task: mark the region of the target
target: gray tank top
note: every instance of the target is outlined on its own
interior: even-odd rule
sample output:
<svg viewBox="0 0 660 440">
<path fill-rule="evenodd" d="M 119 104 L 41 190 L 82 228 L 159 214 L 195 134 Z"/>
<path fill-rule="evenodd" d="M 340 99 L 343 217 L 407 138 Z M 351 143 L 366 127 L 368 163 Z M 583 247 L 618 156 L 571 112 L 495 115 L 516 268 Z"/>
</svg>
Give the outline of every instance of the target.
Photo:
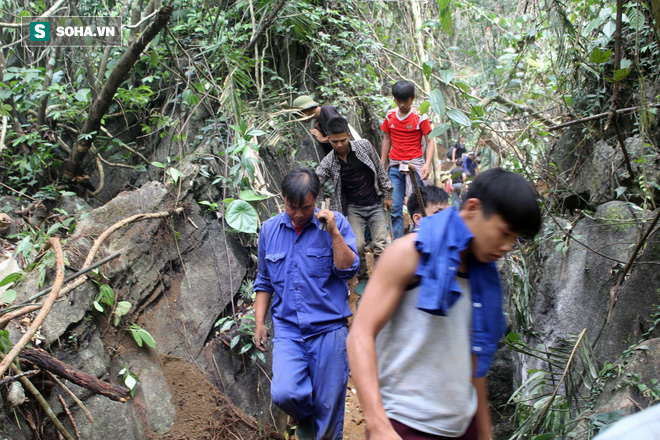
<svg viewBox="0 0 660 440">
<path fill-rule="evenodd" d="M 388 417 L 416 430 L 440 436 L 457 437 L 466 431 L 476 411 L 477 397 L 471 382 L 473 369 L 471 350 L 471 300 L 469 280 L 457 276 L 462 292 L 460 297 L 450 310 L 448 316 L 436 316 L 416 309 L 419 286 L 406 291 L 400 305 L 392 317 L 379 333 L 376 340 L 379 382 L 384 408 Z"/>
</svg>

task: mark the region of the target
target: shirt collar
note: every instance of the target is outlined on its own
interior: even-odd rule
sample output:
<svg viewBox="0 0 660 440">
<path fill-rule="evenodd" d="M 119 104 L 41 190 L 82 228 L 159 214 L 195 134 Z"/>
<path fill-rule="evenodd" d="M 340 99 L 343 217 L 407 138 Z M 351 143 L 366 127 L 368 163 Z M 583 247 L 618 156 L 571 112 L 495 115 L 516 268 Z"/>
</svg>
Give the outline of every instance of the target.
<svg viewBox="0 0 660 440">
<path fill-rule="evenodd" d="M 285 213 L 287 212 L 283 212 L 282 215 L 282 219 L 279 225 L 283 225 L 295 230 L 295 228 L 292 223 L 290 217 Z M 304 230 L 308 225 L 312 224 L 316 226 L 318 228 L 320 225 L 320 223 L 316 217 L 313 214 L 311 218 L 303 227 Z M 319 208 L 315 208 L 314 212 L 316 213 L 320 212 Z"/>
</svg>

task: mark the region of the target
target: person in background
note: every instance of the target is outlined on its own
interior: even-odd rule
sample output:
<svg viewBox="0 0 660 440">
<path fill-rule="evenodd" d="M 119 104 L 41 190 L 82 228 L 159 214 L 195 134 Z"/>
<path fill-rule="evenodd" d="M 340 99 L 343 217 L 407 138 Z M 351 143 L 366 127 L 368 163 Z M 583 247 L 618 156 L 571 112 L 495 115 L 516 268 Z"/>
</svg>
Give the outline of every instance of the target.
<svg viewBox="0 0 660 440">
<path fill-rule="evenodd" d="M 534 237 L 541 226 L 541 216 L 534 189 L 522 176 L 495 168 L 477 176 L 469 189 L 461 210 L 446 209 L 421 221 L 419 230 L 393 242 L 383 254 L 367 286 L 347 339 L 347 348 L 352 375 L 363 412 L 369 440 L 449 439 L 488 440 L 492 437 L 492 423 L 489 415 L 486 376 L 506 325 L 502 307 L 502 296 L 495 262 L 511 251 L 518 236 Z"/>
<path fill-rule="evenodd" d="M 452 181 L 452 192 L 453 206 L 457 209 L 459 209 L 460 202 L 460 198 L 463 188 L 463 187 L 467 180 L 466 170 L 463 168 L 461 159 L 456 161 L 456 166 L 450 170 L 450 177 Z"/>
<path fill-rule="evenodd" d="M 660 439 L 660 404 L 656 404 L 641 411 L 625 417 L 615 423 L 604 431 L 598 434 L 593 440 L 656 440 Z"/>
<path fill-rule="evenodd" d="M 327 122 L 334 117 L 341 117 L 339 111 L 332 105 L 321 105 L 316 102 L 308 95 L 301 95 L 293 101 L 292 108 L 297 110 L 306 117 L 315 121 L 313 127 L 310 131 L 323 150 L 325 155 L 332 151 L 332 147 L 329 141 L 327 131 Z"/>
<path fill-rule="evenodd" d="M 465 147 L 466 139 L 465 135 L 460 135 L 459 141 L 454 144 L 450 148 L 447 155 L 448 159 L 450 159 L 452 163 L 455 163 L 457 159 L 461 159 L 463 155 L 467 151 Z"/>
<path fill-rule="evenodd" d="M 359 266 L 355 236 L 348 222 L 341 213 L 328 210 L 317 210 L 315 205 L 320 189 L 320 182 L 313 169 L 299 168 L 291 171 L 285 176 L 281 187 L 286 211 L 267 220 L 261 227 L 258 248 L 258 273 L 255 283 L 255 347 L 262 351 L 268 351 L 268 334 L 265 322 L 269 306 L 274 330 L 272 364 L 271 396 L 274 403 L 297 421 L 297 435 L 299 439 L 342 439 L 346 388 L 349 370 L 346 353 L 347 319 L 352 314 L 349 306 L 347 280 L 355 275 Z"/>
<path fill-rule="evenodd" d="M 407 163 L 408 167 L 415 170 L 414 174 L 421 186 L 429 176 L 435 148 L 435 141 L 427 138 L 432 128 L 427 114 L 421 115 L 419 110 L 413 106 L 415 95 L 415 85 L 411 82 L 402 80 L 395 83 L 392 87 L 392 93 L 397 108 L 389 110 L 381 127 L 385 134 L 382 143 L 381 159 L 383 167 L 387 170 L 393 187 L 393 201 L 391 214 L 392 220 L 392 239 L 402 237 L 404 231 L 403 214 L 404 196 L 412 194 L 412 180 L 408 185 L 407 180 L 410 175 L 400 168 L 408 168 L 403 164 Z M 424 141 L 426 145 L 425 153 L 423 149 Z"/>
<path fill-rule="evenodd" d="M 424 205 L 426 216 L 431 216 L 449 207 L 449 194 L 441 188 L 434 186 L 426 186 L 420 188 L 421 197 Z M 419 227 L 419 223 L 424 217 L 422 214 L 418 199 L 414 193 L 409 199 L 407 203 L 407 207 L 411 222 L 412 227 L 410 232 L 416 232 Z"/>
<path fill-rule="evenodd" d="M 322 161 L 316 171 L 322 185 L 331 178 L 334 189 L 334 195 L 331 205 L 331 209 L 342 212 L 347 218 L 357 239 L 357 249 L 360 260 L 360 267 L 358 273 L 358 284 L 355 288 L 356 293 L 361 294 L 366 283 L 367 273 L 367 264 L 364 251 L 366 242 L 365 235 L 367 225 L 371 233 L 372 249 L 376 260 L 387 245 L 387 224 L 385 208 L 391 209 L 392 201 L 392 186 L 378 155 L 372 144 L 367 140 L 350 141 L 348 121 L 342 117 L 337 117 L 328 121 L 327 128 L 329 139 L 333 149 Z"/>
<path fill-rule="evenodd" d="M 468 177 L 475 177 L 478 172 L 478 165 L 475 159 L 475 155 L 473 151 L 470 151 L 463 155 L 462 161 L 462 165 Z"/>
</svg>

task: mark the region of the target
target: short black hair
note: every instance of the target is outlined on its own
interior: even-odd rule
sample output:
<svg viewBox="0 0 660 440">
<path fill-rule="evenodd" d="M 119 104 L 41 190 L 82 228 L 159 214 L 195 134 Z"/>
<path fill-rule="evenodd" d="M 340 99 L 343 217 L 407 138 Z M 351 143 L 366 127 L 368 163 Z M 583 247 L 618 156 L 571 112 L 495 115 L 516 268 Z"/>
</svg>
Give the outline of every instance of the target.
<svg viewBox="0 0 660 440">
<path fill-rule="evenodd" d="M 401 100 L 406 100 L 412 97 L 413 99 L 415 96 L 415 87 L 413 82 L 404 80 L 400 80 L 392 85 L 392 94 L 394 98 Z"/>
<path fill-rule="evenodd" d="M 436 186 L 424 186 L 420 188 L 422 200 L 424 204 L 424 210 L 427 205 L 440 203 L 449 204 L 449 196 L 445 190 Z M 409 198 L 407 204 L 408 213 L 411 218 L 414 214 L 422 212 L 417 199 L 417 197 L 414 193 Z"/>
<path fill-rule="evenodd" d="M 500 215 L 506 222 L 512 231 L 528 238 L 533 238 L 539 231 L 541 224 L 541 215 L 537 199 L 537 194 L 533 187 L 525 178 L 520 175 L 497 168 L 493 168 L 478 174 L 471 183 L 463 199 L 465 201 L 473 198 L 480 199 L 484 215 L 488 217 L 494 214 Z"/>
<path fill-rule="evenodd" d="M 298 167 L 290 171 L 284 178 L 281 186 L 283 198 L 290 204 L 296 207 L 302 206 L 307 195 L 310 191 L 315 199 L 320 191 L 320 180 L 313 169 L 304 167 Z"/>
<path fill-rule="evenodd" d="M 326 126 L 326 130 L 327 134 L 349 133 L 349 126 L 348 122 L 345 118 L 340 116 L 337 116 L 332 118 L 327 122 Z"/>
</svg>

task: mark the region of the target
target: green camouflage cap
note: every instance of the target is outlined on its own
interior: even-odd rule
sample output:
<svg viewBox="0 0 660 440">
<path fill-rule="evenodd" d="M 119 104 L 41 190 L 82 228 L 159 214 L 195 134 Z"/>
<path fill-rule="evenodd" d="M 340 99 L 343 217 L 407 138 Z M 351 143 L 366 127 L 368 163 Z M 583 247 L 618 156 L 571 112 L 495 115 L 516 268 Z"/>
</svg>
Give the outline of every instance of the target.
<svg viewBox="0 0 660 440">
<path fill-rule="evenodd" d="M 309 95 L 301 95 L 292 102 L 292 108 L 298 109 L 302 111 L 317 107 L 319 104 L 314 101 Z"/>
</svg>

